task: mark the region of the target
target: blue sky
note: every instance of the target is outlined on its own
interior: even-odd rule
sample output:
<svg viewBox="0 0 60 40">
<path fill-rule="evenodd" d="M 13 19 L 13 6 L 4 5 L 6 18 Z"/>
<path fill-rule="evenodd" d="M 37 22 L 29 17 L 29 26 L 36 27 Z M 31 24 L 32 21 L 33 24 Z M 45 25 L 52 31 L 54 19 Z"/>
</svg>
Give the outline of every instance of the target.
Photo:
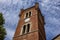
<svg viewBox="0 0 60 40">
<path fill-rule="evenodd" d="M 19 18 L 18 14 L 19 15 L 21 7 L 22 8 L 24 8 L 25 9 L 30 7 L 34 5 L 36 1 L 37 2 L 39 3 L 40 10 L 41 8 L 42 15 L 43 15 L 45 19 L 45 23 L 46 23 L 44 27 L 45 27 L 46 35 L 47 40 L 51 40 L 53 38 L 57 35 L 60 34 L 60 0 L 0 0 L 0 12 L 2 12 L 5 19 L 5 24 L 4 25 L 6 29 L 7 33 L 7 35 L 5 39 L 6 40 L 12 40 L 12 38 L 13 36 L 18 23 Z"/>
</svg>

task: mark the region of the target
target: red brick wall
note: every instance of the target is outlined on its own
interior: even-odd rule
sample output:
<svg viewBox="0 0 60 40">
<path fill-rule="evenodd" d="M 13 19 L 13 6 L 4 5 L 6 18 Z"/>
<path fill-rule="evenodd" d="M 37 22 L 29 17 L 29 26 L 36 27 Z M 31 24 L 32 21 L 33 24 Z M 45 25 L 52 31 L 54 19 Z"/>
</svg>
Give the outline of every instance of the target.
<svg viewBox="0 0 60 40">
<path fill-rule="evenodd" d="M 38 7 L 39 9 L 38 4 L 36 4 L 36 5 L 32 7 L 21 11 L 20 18 L 18 25 L 16 29 L 16 30 L 13 40 L 25 40 L 23 39 L 28 40 L 40 40 L 41 38 L 41 36 L 39 32 L 41 31 L 39 31 L 40 29 L 43 34 L 42 36 L 44 37 L 45 36 L 44 27 L 44 23 L 43 23 L 39 23 L 39 19 L 37 18 L 39 18 Z M 25 21 L 24 16 L 27 12 L 28 12 L 31 11 L 32 12 L 32 16 L 30 17 L 30 21 L 28 22 L 31 22 L 31 28 L 30 32 L 26 34 L 20 35 L 22 26 L 23 25 L 25 24 L 24 19 Z M 39 24 L 41 25 L 39 27 Z M 43 25 L 42 27 L 41 24 Z M 45 40 L 44 38 L 43 40 Z"/>
</svg>

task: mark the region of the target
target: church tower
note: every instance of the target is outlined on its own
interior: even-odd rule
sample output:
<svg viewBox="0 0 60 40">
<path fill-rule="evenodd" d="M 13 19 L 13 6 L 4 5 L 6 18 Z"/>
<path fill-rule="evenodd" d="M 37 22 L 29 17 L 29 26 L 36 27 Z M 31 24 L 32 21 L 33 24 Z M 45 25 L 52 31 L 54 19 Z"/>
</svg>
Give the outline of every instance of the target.
<svg viewBox="0 0 60 40">
<path fill-rule="evenodd" d="M 19 14 L 20 19 L 17 26 L 15 34 L 13 40 L 46 40 L 44 27 L 44 17 L 43 17 L 39 8 L 39 4 L 37 3 L 35 3 L 35 5 L 29 8 L 25 9 L 21 9 L 20 16 Z"/>
</svg>

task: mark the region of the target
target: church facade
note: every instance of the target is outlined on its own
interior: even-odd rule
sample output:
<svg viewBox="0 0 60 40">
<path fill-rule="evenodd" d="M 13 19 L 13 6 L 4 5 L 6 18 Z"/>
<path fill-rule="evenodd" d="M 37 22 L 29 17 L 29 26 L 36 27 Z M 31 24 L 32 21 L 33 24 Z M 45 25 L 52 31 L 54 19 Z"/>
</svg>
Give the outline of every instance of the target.
<svg viewBox="0 0 60 40">
<path fill-rule="evenodd" d="M 21 9 L 20 15 L 19 16 L 20 18 L 17 26 L 16 31 L 14 35 L 13 40 L 46 40 L 45 32 L 44 25 L 45 24 L 44 19 L 44 15 L 43 17 L 39 8 L 39 4 L 37 3 L 35 3 L 35 5 L 29 8 L 25 9 Z"/>
</svg>

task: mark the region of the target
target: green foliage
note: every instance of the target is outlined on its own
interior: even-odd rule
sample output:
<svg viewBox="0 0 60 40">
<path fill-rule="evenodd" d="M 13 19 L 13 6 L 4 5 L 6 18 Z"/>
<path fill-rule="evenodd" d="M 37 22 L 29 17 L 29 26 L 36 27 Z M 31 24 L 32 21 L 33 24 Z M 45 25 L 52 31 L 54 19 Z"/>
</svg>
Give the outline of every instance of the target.
<svg viewBox="0 0 60 40">
<path fill-rule="evenodd" d="M 4 24 L 4 20 L 3 15 L 4 14 L 0 13 L 0 25 L 3 25 Z"/>
<path fill-rule="evenodd" d="M 6 31 L 3 25 L 4 24 L 4 20 L 3 15 L 4 14 L 0 13 L 0 40 L 4 40 L 6 33 Z"/>
</svg>

